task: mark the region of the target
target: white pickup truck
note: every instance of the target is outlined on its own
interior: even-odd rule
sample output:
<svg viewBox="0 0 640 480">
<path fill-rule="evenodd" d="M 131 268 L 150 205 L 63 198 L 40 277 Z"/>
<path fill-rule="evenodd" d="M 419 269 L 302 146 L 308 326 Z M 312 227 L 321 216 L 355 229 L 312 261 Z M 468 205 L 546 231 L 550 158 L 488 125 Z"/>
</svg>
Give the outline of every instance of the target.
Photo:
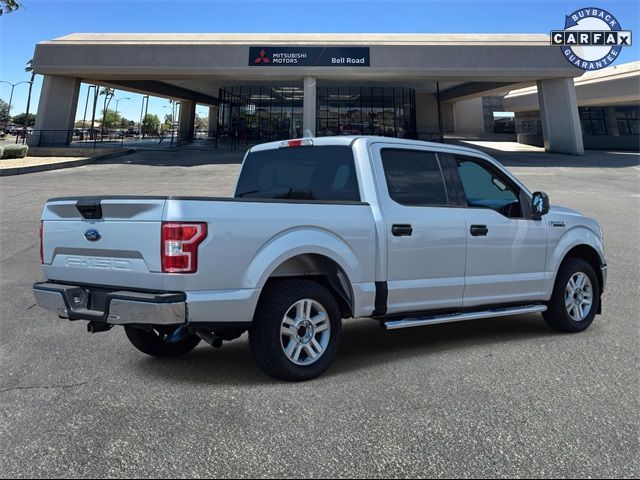
<svg viewBox="0 0 640 480">
<path fill-rule="evenodd" d="M 567 208 L 551 207 L 544 192 L 531 193 L 493 158 L 481 152 L 457 146 L 378 137 L 324 137 L 261 144 L 247 151 L 233 198 L 169 197 L 86 197 L 50 199 L 45 206 L 41 226 L 41 258 L 46 281 L 33 286 L 37 304 L 69 320 L 86 320 L 90 332 L 105 331 L 122 324 L 132 344 L 146 354 L 157 356 L 185 355 L 203 339 L 215 347 L 248 331 L 251 349 L 259 366 L 268 374 L 284 380 L 307 380 L 324 372 L 335 358 L 339 346 L 342 318 L 373 317 L 388 329 L 538 312 L 557 331 L 576 332 L 586 329 L 599 311 L 607 273 L 600 225 L 595 221 Z"/>
</svg>

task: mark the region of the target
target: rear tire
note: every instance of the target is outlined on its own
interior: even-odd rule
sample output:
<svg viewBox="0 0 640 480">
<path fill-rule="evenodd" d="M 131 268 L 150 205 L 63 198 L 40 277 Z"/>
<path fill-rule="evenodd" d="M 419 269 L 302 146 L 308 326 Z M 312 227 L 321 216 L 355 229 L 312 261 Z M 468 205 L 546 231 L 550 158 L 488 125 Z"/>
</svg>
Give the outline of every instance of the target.
<svg viewBox="0 0 640 480">
<path fill-rule="evenodd" d="M 319 376 L 329 367 L 336 357 L 341 337 L 341 316 L 338 304 L 333 295 L 322 285 L 314 281 L 302 279 L 278 280 L 267 286 L 260 299 L 249 335 L 251 349 L 258 366 L 267 374 L 278 379 L 289 381 L 305 381 Z"/>
<path fill-rule="evenodd" d="M 151 331 L 147 331 L 129 326 L 125 326 L 125 331 L 128 338 L 133 345 L 140 351 L 148 355 L 156 357 L 173 357 L 183 355 L 193 350 L 201 341 L 198 336 L 190 334 L 184 326 L 154 326 Z"/>
<path fill-rule="evenodd" d="M 591 265 L 585 260 L 578 258 L 567 258 L 560 267 L 556 280 L 551 300 L 548 304 L 548 310 L 542 314 L 546 322 L 553 330 L 574 333 L 586 330 L 592 323 L 597 312 L 600 300 L 600 287 L 597 276 Z"/>
</svg>

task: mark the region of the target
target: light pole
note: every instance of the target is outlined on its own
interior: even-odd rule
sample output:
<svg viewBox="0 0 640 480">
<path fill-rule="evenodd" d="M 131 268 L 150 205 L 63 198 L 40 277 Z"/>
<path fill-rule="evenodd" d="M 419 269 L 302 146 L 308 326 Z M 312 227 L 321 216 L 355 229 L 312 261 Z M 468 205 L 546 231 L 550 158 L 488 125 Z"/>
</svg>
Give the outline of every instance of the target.
<svg viewBox="0 0 640 480">
<path fill-rule="evenodd" d="M 171 148 L 173 147 L 175 131 L 176 127 L 176 105 L 177 101 L 173 99 L 172 104 L 172 113 L 171 134 Z"/>
<path fill-rule="evenodd" d="M 11 85 L 11 91 L 10 98 L 8 106 L 7 118 L 5 120 L 4 130 L 2 131 L 6 131 L 8 125 L 13 94 L 15 86 L 25 83 L 33 83 L 30 81 L 23 81 L 15 83 L 16 84 L 6 81 L 0 81 L 0 83 L 5 83 L 9 85 Z"/>
<path fill-rule="evenodd" d="M 118 105 L 119 101 L 124 100 L 130 100 L 130 97 L 122 97 L 124 98 L 116 99 L 115 118 L 115 122 L 117 123 Z"/>
</svg>

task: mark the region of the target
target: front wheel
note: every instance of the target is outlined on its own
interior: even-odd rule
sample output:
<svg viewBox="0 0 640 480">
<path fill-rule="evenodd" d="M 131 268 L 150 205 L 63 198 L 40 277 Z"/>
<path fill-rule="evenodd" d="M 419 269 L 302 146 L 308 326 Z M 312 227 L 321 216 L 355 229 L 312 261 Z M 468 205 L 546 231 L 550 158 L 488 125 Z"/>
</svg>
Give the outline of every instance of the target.
<svg viewBox="0 0 640 480">
<path fill-rule="evenodd" d="M 267 374 L 276 378 L 289 381 L 298 381 L 309 380 L 322 374 L 332 363 L 337 353 L 341 334 L 341 317 L 339 307 L 333 295 L 322 285 L 313 281 L 301 279 L 275 281 L 264 291 L 255 314 L 249 337 L 251 349 L 258 366 Z"/>
<path fill-rule="evenodd" d="M 563 262 L 557 275 L 552 297 L 548 305 L 548 310 L 543 313 L 544 319 L 551 328 L 564 332 L 579 332 L 587 329 L 594 320 L 600 299 L 600 292 L 598 279 L 591 265 L 583 259 L 569 258 Z"/>
<path fill-rule="evenodd" d="M 129 326 L 125 326 L 125 331 L 128 338 L 133 345 L 140 351 L 148 355 L 158 357 L 171 357 L 178 356 L 191 352 L 200 342 L 200 337 L 189 333 L 186 327 L 182 326 L 155 326 L 149 331 Z"/>
</svg>

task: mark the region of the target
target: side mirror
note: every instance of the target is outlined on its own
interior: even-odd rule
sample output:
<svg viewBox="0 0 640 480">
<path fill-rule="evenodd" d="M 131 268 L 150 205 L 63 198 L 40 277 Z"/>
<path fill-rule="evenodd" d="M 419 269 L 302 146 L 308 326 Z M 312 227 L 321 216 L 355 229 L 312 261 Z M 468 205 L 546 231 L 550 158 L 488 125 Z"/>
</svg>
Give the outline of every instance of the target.
<svg viewBox="0 0 640 480">
<path fill-rule="evenodd" d="M 547 194 L 543 192 L 538 191 L 533 193 L 532 200 L 532 214 L 534 218 L 539 219 L 548 213 L 550 209 L 549 198 Z"/>
</svg>

